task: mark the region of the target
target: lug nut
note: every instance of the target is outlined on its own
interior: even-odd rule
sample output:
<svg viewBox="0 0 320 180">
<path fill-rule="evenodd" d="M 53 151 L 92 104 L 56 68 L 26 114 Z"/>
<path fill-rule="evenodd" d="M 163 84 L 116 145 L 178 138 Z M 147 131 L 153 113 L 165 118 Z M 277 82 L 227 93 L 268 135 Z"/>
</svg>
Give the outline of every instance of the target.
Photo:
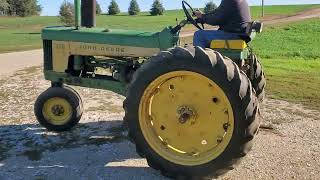
<svg viewBox="0 0 320 180">
<path fill-rule="evenodd" d="M 230 124 L 227 123 L 223 124 L 223 127 L 226 132 L 228 129 L 229 125 Z"/>
</svg>

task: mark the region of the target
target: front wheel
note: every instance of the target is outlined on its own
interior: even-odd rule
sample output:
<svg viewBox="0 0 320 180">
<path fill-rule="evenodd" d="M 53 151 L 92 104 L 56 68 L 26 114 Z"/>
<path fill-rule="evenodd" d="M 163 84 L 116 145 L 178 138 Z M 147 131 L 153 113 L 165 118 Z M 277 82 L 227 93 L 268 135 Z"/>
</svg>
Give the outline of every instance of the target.
<svg viewBox="0 0 320 180">
<path fill-rule="evenodd" d="M 239 70 L 238 66 L 229 59 L 224 59 L 219 53 L 212 50 L 204 50 L 199 47 L 188 49 L 178 47 L 168 52 L 162 52 L 145 63 L 136 73 L 129 87 L 126 99 L 124 103 L 125 113 L 125 119 L 128 123 L 129 129 L 129 135 L 136 145 L 137 150 L 141 156 L 146 158 L 150 166 L 160 171 L 168 177 L 195 179 L 206 177 L 212 178 L 229 170 L 242 157 L 251 149 L 251 141 L 259 127 L 259 121 L 256 117 L 258 109 L 258 103 L 249 80 L 245 74 Z"/>
<path fill-rule="evenodd" d="M 39 123 L 43 126 L 50 131 L 54 131 L 58 132 L 67 131 L 71 129 L 76 125 L 77 125 L 81 118 L 83 112 L 82 101 L 80 96 L 70 87 L 51 87 L 48 89 L 39 96 L 35 103 L 34 109 L 36 117 Z"/>
</svg>

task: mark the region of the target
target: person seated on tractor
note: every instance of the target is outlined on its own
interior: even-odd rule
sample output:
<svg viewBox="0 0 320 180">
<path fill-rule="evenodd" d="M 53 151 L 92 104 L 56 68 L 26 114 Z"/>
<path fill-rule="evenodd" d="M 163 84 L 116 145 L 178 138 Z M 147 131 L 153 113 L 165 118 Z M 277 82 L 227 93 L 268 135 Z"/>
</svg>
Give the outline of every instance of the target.
<svg viewBox="0 0 320 180">
<path fill-rule="evenodd" d="M 205 14 L 199 10 L 195 12 L 195 16 L 203 23 L 208 24 L 214 26 L 219 26 L 219 30 L 200 30 L 195 32 L 193 42 L 194 46 L 199 46 L 203 48 L 210 47 L 211 40 L 229 40 L 240 39 L 239 34 L 246 32 L 247 23 L 251 21 L 251 17 L 250 10 L 249 6 L 246 0 L 222 0 L 221 4 L 216 10 L 209 14 Z"/>
</svg>

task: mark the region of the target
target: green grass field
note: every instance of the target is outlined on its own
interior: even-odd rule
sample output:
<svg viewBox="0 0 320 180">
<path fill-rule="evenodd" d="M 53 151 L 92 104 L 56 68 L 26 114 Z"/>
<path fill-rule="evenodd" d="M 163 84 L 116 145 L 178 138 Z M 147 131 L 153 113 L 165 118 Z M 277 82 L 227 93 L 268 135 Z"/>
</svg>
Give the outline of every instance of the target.
<svg viewBox="0 0 320 180">
<path fill-rule="evenodd" d="M 281 57 L 286 58 L 295 58 L 293 57 L 308 59 L 315 59 L 319 58 L 320 48 L 319 44 L 320 40 L 320 19 L 315 20 L 310 20 L 302 22 L 293 23 L 289 25 L 287 25 L 276 27 L 269 27 L 265 29 L 263 33 L 259 35 L 257 39 L 253 41 L 253 45 L 255 48 L 257 53 L 263 58 L 277 58 Z"/>
<path fill-rule="evenodd" d="M 312 108 L 320 110 L 320 48 L 319 44 L 320 40 L 320 20 L 318 19 L 294 23 L 293 24 L 275 27 L 269 27 L 253 41 L 252 45 L 256 52 L 261 58 L 266 72 L 268 81 L 267 91 L 271 98 L 283 99 L 295 102 L 300 102 Z"/>
<path fill-rule="evenodd" d="M 263 59 L 262 63 L 264 66 L 265 72 L 267 76 L 267 93 L 269 97 L 279 99 L 288 100 L 286 101 L 301 103 L 308 106 L 309 108 L 314 109 L 320 110 L 320 70 L 320 59 L 309 60 L 301 59 Z"/>
<path fill-rule="evenodd" d="M 32 49 L 41 48 L 40 33 L 41 28 L 48 26 L 61 25 L 58 17 L 32 17 L 22 18 L 4 17 L 0 17 L 0 53 Z M 147 13 L 143 13 L 138 16 L 127 16 L 126 14 L 122 14 L 115 16 L 102 15 L 97 17 L 97 25 L 101 27 L 144 30 L 151 31 L 158 31 L 169 25 L 174 25 L 177 17 L 181 21 L 184 17 L 184 13 L 180 10 L 171 10 L 166 12 L 164 16 L 151 16 Z M 318 7 L 320 7 L 320 5 L 288 5 L 284 6 L 266 6 L 266 15 L 276 15 L 293 14 L 303 10 Z M 251 9 L 253 17 L 258 19 L 261 9 L 260 7 L 252 7 Z"/>
</svg>

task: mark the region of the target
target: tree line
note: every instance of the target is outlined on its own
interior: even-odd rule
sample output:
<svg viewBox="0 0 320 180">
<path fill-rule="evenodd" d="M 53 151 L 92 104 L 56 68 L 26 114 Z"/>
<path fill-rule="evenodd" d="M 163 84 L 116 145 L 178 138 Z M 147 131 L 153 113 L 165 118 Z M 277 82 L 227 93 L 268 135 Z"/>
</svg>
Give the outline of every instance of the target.
<svg viewBox="0 0 320 180">
<path fill-rule="evenodd" d="M 60 7 L 59 16 L 60 14 L 60 20 L 66 25 L 73 25 L 74 23 L 74 6 L 72 3 L 68 2 L 65 0 Z M 154 16 L 159 15 L 163 15 L 163 14 L 165 10 L 160 0 L 154 0 L 154 1 L 150 10 L 150 14 Z M 140 8 L 138 2 L 135 0 L 131 0 L 130 3 L 128 10 L 128 14 L 131 15 L 138 15 L 140 12 Z M 118 3 L 114 0 L 112 0 L 109 5 L 108 8 L 108 14 L 111 15 L 116 15 L 120 13 L 121 12 Z M 97 1 L 96 4 L 96 8 L 97 6 L 96 12 L 98 15 L 102 13 L 102 10 L 100 5 Z"/>
<path fill-rule="evenodd" d="M 150 10 L 150 14 L 154 16 L 159 15 L 163 15 L 165 10 L 160 0 L 154 0 L 154 1 Z M 136 15 L 140 13 L 140 9 L 138 4 L 136 0 L 131 0 L 128 10 L 129 15 Z M 117 4 L 116 0 L 112 0 L 108 8 L 108 14 L 111 15 L 115 15 L 120 13 L 119 5 Z M 217 7 L 217 6 L 212 0 L 208 2 L 207 2 L 205 6 L 204 11 L 206 13 L 212 13 Z"/>
<path fill-rule="evenodd" d="M 73 10 L 74 8 L 72 3 L 65 1 L 61 4 L 59 15 L 60 13 L 60 19 L 64 24 L 69 25 L 73 25 L 74 21 L 74 12 Z M 150 10 L 150 15 L 155 16 L 159 15 L 163 15 L 165 11 L 165 9 L 162 4 L 160 0 L 154 0 L 154 1 Z M 128 14 L 131 15 L 138 15 L 140 12 L 140 8 L 138 2 L 135 0 L 131 0 L 130 3 L 128 10 Z M 108 12 L 106 12 L 110 15 L 116 15 L 120 13 L 121 13 L 119 6 L 116 0 L 112 0 L 109 5 L 108 8 Z M 217 7 L 215 3 L 213 1 L 209 1 L 206 5 L 204 9 L 205 14 L 206 13 L 210 13 L 214 11 Z M 96 12 L 98 14 L 102 14 L 102 10 L 98 2 L 96 3 L 97 7 Z"/>
<path fill-rule="evenodd" d="M 29 16 L 40 15 L 42 8 L 38 3 L 38 0 L 0 0 L 0 15 L 7 16 L 19 16 L 24 17 Z M 69 25 L 73 24 L 74 20 L 74 5 L 71 3 L 65 0 L 62 4 L 60 8 L 59 14 L 61 20 L 64 24 Z M 154 0 L 154 1 L 149 12 L 151 16 L 164 15 L 165 9 L 160 0 Z M 140 8 L 137 0 L 131 0 L 128 9 L 128 15 L 138 15 L 140 12 Z M 110 15 L 116 15 L 121 13 L 119 6 L 116 0 L 112 0 L 109 5 L 107 13 Z M 215 10 L 218 7 L 211 1 L 206 4 L 204 9 L 205 13 L 209 13 Z M 102 10 L 100 5 L 98 2 L 96 12 L 97 14 L 101 14 Z"/>
<path fill-rule="evenodd" d="M 36 0 L 0 0 L 0 15 L 13 16 L 20 16 L 22 17 L 36 15 L 40 15 L 42 8 L 38 3 L 38 1 Z"/>
<path fill-rule="evenodd" d="M 163 15 L 165 10 L 165 9 L 160 1 L 161 0 L 154 0 L 154 1 L 150 10 L 150 14 L 154 16 L 161 15 Z M 128 14 L 131 15 L 136 15 L 140 13 L 140 10 L 138 2 L 135 0 L 131 0 L 130 3 L 128 10 Z M 111 15 L 115 15 L 120 13 L 119 5 L 117 4 L 116 0 L 112 0 L 108 8 L 108 14 Z M 217 6 L 212 0 L 208 2 L 205 7 L 204 10 L 205 13 L 210 13 L 214 11 L 217 7 Z"/>
</svg>

